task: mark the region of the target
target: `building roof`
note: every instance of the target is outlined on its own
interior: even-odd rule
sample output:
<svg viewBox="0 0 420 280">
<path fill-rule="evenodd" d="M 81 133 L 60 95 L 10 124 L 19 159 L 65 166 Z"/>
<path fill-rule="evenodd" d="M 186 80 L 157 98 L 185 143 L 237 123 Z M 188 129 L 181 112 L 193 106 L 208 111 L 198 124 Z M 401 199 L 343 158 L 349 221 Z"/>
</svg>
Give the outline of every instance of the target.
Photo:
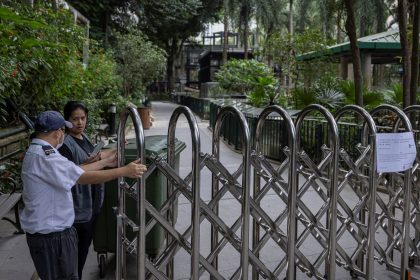
<svg viewBox="0 0 420 280">
<path fill-rule="evenodd" d="M 401 50 L 400 38 L 398 29 L 393 29 L 387 31 L 359 38 L 358 40 L 358 46 L 360 50 L 369 50 L 373 54 L 378 54 L 378 57 L 382 58 L 386 51 L 389 57 L 395 54 L 400 54 Z M 350 56 L 350 42 L 345 42 L 332 46 L 328 47 L 326 51 L 316 51 L 307 53 L 297 56 L 297 59 L 302 61 L 309 60 L 322 57 L 323 56 Z"/>
</svg>

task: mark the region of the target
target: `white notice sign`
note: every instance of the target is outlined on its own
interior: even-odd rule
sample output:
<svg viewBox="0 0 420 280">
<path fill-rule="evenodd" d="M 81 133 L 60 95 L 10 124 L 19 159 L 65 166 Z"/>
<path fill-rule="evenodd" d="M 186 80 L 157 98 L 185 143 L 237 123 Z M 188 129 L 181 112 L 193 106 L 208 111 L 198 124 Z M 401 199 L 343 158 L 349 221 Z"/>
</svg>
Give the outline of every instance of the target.
<svg viewBox="0 0 420 280">
<path fill-rule="evenodd" d="M 380 133 L 376 134 L 377 165 L 377 172 L 397 172 L 406 170 L 412 167 L 414 161 L 416 157 L 416 148 L 414 140 L 414 136 L 412 132 L 406 132 L 402 133 Z"/>
</svg>

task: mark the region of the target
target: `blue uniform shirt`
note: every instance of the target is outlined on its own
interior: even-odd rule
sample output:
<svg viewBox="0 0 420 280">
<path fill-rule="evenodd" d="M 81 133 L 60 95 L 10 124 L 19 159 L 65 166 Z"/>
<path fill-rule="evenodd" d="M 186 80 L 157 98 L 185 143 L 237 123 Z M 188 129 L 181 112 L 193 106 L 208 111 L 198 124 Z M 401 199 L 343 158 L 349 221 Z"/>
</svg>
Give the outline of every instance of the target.
<svg viewBox="0 0 420 280">
<path fill-rule="evenodd" d="M 31 144 L 26 153 L 24 158 L 22 167 L 23 195 L 23 199 L 25 206 L 21 214 L 21 223 L 23 230 L 29 233 L 40 233 L 45 234 L 53 232 L 61 231 L 72 226 L 75 218 L 71 189 L 84 172 L 84 170 L 65 158 L 54 148 L 50 150 L 45 148 L 51 144 L 40 139 L 33 139 Z"/>
</svg>

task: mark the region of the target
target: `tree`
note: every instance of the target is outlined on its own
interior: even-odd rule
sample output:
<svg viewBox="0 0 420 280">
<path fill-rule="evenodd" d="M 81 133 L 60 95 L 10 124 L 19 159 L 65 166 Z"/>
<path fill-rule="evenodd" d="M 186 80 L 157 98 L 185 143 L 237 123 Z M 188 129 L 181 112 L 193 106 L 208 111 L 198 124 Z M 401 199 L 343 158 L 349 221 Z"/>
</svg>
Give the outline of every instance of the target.
<svg viewBox="0 0 420 280">
<path fill-rule="evenodd" d="M 329 51 L 326 47 L 332 43 L 325 39 L 319 29 L 309 29 L 302 33 L 296 33 L 293 37 L 293 39 L 289 39 L 290 35 L 281 32 L 277 32 L 271 36 L 269 40 L 264 45 L 263 52 L 262 52 L 265 57 L 272 57 L 274 61 L 277 65 L 281 65 L 282 69 L 282 74 L 290 77 L 296 84 L 303 83 L 308 87 L 312 86 L 313 82 L 323 75 L 327 76 L 334 75 L 335 71 L 335 66 L 329 62 Z M 297 56 L 313 51 L 319 53 L 324 53 L 325 57 L 306 61 L 298 60 Z M 293 51 L 293 55 L 289 55 L 291 48 Z"/>
<path fill-rule="evenodd" d="M 244 55 L 244 59 L 248 59 L 248 47 L 249 27 L 249 23 L 251 19 L 252 10 L 253 6 L 251 0 L 241 0 L 240 9 L 239 26 L 243 33 L 243 43 Z"/>
<path fill-rule="evenodd" d="M 115 52 L 115 56 L 118 62 L 118 72 L 121 76 L 123 81 L 122 86 L 123 91 L 122 93 L 125 98 L 130 97 L 138 100 L 143 94 L 147 86 L 156 80 L 162 77 L 165 72 L 166 62 L 166 55 L 164 51 L 150 42 L 142 33 L 133 29 L 130 33 L 124 34 L 117 34 L 117 44 Z"/>
<path fill-rule="evenodd" d="M 122 31 L 126 31 L 129 27 L 135 23 L 135 19 L 133 17 L 136 6 L 132 0 L 68 0 L 68 2 L 90 20 L 90 36 L 95 39 L 101 41 L 107 49 L 110 45 L 110 38 L 112 34 L 112 30 Z"/>
<path fill-rule="evenodd" d="M 407 33 L 408 25 L 407 21 L 408 7 L 407 0 L 398 0 L 398 20 L 400 37 L 400 41 L 403 55 L 402 54 L 403 62 L 403 107 L 410 105 L 410 91 L 411 69 L 411 49 L 408 37 L 408 31 Z"/>
<path fill-rule="evenodd" d="M 274 1 L 276 0 L 259 0 L 255 2 L 255 18 L 260 27 L 265 31 L 265 41 L 267 41 L 275 31 L 279 30 L 281 26 L 287 22 L 287 17 L 283 9 L 286 7 L 286 1 L 282 0 Z"/>
<path fill-rule="evenodd" d="M 410 105 L 413 105 L 417 103 L 417 93 L 419 74 L 419 43 L 420 21 L 420 3 L 417 1 L 413 1 L 412 6 L 413 14 L 412 18 L 413 20 L 412 24 L 413 28 L 412 48 L 411 67 L 410 95 Z"/>
<path fill-rule="evenodd" d="M 229 41 L 229 19 L 234 17 L 235 6 L 236 4 L 236 0 L 223 0 L 223 16 L 224 32 L 223 45 L 222 64 L 226 64 L 227 60 L 228 44 L 229 44 L 228 39 Z"/>
<path fill-rule="evenodd" d="M 387 11 L 385 3 L 383 0 L 376 0 L 374 1 L 375 7 L 375 11 L 376 31 L 377 33 L 382 32 L 386 30 L 385 26 L 387 14 L 386 11 Z"/>
<path fill-rule="evenodd" d="M 152 41 L 166 51 L 167 55 L 167 74 L 169 90 L 173 91 L 175 83 L 175 70 L 174 63 L 180 52 L 185 41 L 192 36 L 196 35 L 204 29 L 204 24 L 210 22 L 217 20 L 219 15 L 218 12 L 222 7 L 222 0 L 206 0 L 202 1 L 194 0 L 166 0 L 158 1 L 146 0 L 141 2 L 141 8 L 137 9 L 136 12 L 139 19 L 139 25 L 141 29 L 149 38 Z"/>
<path fill-rule="evenodd" d="M 346 25 L 346 31 L 349 38 L 353 64 L 354 80 L 355 85 L 356 105 L 363 107 L 363 80 L 361 66 L 360 52 L 358 46 L 356 30 L 355 18 L 354 11 L 354 0 L 344 0 L 344 2 L 347 14 Z"/>
</svg>

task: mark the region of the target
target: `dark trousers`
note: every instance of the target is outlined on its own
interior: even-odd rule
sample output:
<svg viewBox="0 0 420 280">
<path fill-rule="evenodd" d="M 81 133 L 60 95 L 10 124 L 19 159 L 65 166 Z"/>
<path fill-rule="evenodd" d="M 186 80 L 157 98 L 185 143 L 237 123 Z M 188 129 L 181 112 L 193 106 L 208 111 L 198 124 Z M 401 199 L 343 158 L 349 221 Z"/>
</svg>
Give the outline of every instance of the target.
<svg viewBox="0 0 420 280">
<path fill-rule="evenodd" d="M 76 230 L 74 228 L 70 228 L 63 231 L 46 234 L 38 234 L 40 233 L 31 234 L 27 233 L 26 237 L 32 259 L 39 277 L 43 280 L 58 280 L 56 279 L 65 280 L 78 280 L 77 249 L 77 242 L 78 242 Z"/>
<path fill-rule="evenodd" d="M 89 250 L 90 245 L 93 239 L 93 235 L 97 216 L 95 214 L 89 222 L 81 223 L 74 223 L 73 227 L 76 229 L 78 237 L 78 273 L 79 279 L 82 279 L 82 273 L 86 260 Z"/>
</svg>

